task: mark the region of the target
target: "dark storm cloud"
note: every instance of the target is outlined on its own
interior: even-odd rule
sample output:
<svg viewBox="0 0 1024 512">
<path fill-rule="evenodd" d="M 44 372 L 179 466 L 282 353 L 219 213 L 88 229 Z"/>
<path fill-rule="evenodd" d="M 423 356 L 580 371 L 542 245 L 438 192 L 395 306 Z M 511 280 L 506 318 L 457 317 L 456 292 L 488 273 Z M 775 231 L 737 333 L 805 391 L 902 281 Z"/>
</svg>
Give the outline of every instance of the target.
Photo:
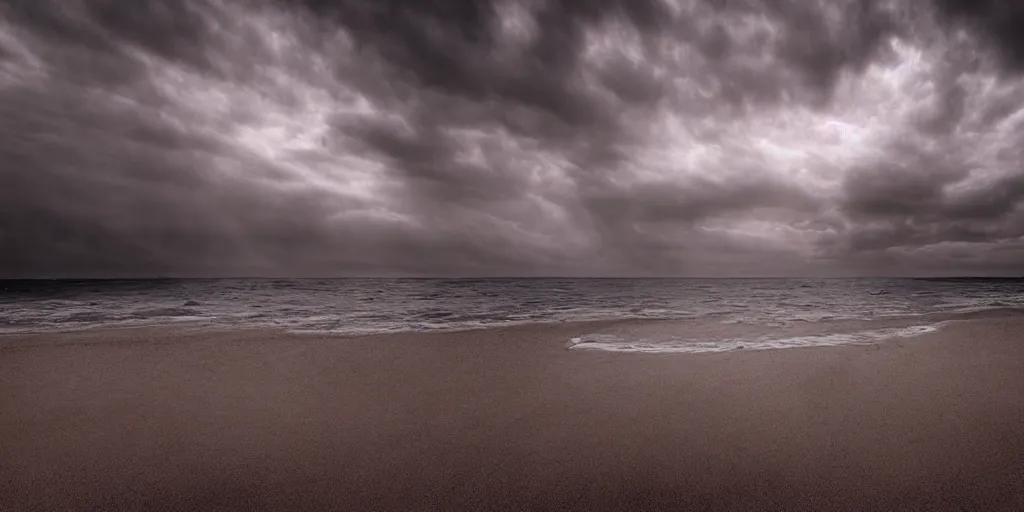
<svg viewBox="0 0 1024 512">
<path fill-rule="evenodd" d="M 448 1 L 295 0 L 13 1 L 0 8 L 0 275 L 433 274 L 818 274 L 976 271 L 990 263 L 997 272 L 1014 272 L 1024 230 L 1024 139 L 1019 44 L 1006 22 L 1021 14 L 996 2 L 913 4 L 877 1 L 538 0 Z"/>
<path fill-rule="evenodd" d="M 948 192 L 950 185 L 956 183 L 958 175 L 938 173 L 930 175 L 901 172 L 890 169 L 877 169 L 858 174 L 846 184 L 846 206 L 855 220 L 865 221 L 854 229 L 849 239 L 850 247 L 855 250 L 878 250 L 896 247 L 912 247 L 954 242 L 988 242 L 1011 241 L 1024 237 L 1024 217 L 1020 208 L 1024 201 L 1024 171 L 1008 174 L 992 180 L 984 185 L 959 193 Z"/>
<path fill-rule="evenodd" d="M 52 63 L 52 70 L 64 80 L 77 83 L 92 82 L 104 86 L 117 86 L 143 79 L 146 69 L 133 60 L 129 54 L 133 51 L 144 51 L 160 57 L 197 65 L 208 65 L 203 43 L 207 33 L 207 23 L 201 11 L 188 3 L 178 2 L 135 2 L 127 3 L 109 0 L 58 2 L 47 1 L 15 0 L 5 12 L 10 24 L 44 43 L 38 46 L 43 58 Z"/>
<path fill-rule="evenodd" d="M 1018 72 L 1024 70 L 1024 33 L 1020 28 L 1024 23 L 1024 3 L 1000 0 L 937 0 L 936 4 L 943 15 L 954 25 L 963 25 L 978 33 L 983 40 L 996 46 L 1001 57 L 1009 67 Z"/>
</svg>

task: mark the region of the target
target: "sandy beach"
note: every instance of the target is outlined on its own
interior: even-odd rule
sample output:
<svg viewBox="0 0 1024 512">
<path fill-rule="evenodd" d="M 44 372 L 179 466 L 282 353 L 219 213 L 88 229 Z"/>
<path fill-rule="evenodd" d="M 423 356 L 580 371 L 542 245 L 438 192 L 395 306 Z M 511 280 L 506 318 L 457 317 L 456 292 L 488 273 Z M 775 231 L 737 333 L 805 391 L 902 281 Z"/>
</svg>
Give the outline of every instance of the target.
<svg viewBox="0 0 1024 512">
<path fill-rule="evenodd" d="M 481 331 L 346 338 L 248 330 L 142 329 L 59 334 L 5 336 L 0 341 L 0 510 L 993 510 L 1024 510 L 1024 319 L 981 318 L 957 323 L 935 334 L 863 346 L 689 354 L 640 355 L 566 350 L 565 341 L 587 328 L 576 324 L 539 325 Z"/>
</svg>

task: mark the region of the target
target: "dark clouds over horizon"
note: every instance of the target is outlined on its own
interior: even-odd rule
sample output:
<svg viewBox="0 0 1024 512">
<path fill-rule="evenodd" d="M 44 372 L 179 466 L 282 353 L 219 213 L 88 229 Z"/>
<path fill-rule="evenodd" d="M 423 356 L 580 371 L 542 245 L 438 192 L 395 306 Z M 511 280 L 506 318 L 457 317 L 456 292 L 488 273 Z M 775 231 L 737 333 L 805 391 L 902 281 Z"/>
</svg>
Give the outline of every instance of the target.
<svg viewBox="0 0 1024 512">
<path fill-rule="evenodd" d="M 996 1 L 742 0 L 279 0 L 10 0 L 0 6 L 0 276 L 255 275 L 843 275 L 1024 274 L 1024 30 L 1024 4 Z"/>
</svg>

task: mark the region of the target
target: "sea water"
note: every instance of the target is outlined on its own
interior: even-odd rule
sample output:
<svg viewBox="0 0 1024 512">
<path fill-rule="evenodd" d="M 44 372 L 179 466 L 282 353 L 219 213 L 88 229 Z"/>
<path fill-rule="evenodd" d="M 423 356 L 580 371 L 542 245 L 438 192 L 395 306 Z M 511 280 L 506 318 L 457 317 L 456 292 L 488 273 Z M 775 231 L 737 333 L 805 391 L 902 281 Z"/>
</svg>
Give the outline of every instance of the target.
<svg viewBox="0 0 1024 512">
<path fill-rule="evenodd" d="M 609 333 L 581 333 L 568 342 L 571 348 L 645 352 L 708 351 L 865 343 L 879 339 L 929 332 L 942 326 L 927 316 L 996 309 L 1024 308 L 1024 279 L 603 279 L 157 279 L 123 280 L 0 280 L 0 332 L 30 332 L 177 324 L 219 328 L 268 327 L 303 333 L 363 334 L 489 328 L 527 323 L 608 320 L 668 320 L 718 326 L 713 329 L 695 329 L 701 336 L 680 332 L 648 338 Z M 845 323 L 854 322 L 845 331 L 790 329 L 793 325 Z M 894 328 L 891 319 L 901 319 Z"/>
</svg>

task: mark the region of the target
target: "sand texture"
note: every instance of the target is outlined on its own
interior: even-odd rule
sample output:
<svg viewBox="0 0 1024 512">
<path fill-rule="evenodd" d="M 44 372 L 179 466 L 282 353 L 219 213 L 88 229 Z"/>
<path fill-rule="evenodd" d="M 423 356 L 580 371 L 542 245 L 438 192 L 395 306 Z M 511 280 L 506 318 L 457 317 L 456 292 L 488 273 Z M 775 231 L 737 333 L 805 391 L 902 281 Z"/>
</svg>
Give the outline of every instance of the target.
<svg viewBox="0 0 1024 512">
<path fill-rule="evenodd" d="M 1024 510 L 1024 320 L 987 318 L 954 324 L 936 334 L 866 346 L 691 354 L 638 355 L 565 350 L 565 341 L 585 328 L 574 324 L 542 325 L 494 330 L 352 338 L 290 335 L 271 331 L 214 332 L 177 329 L 148 329 L 0 337 L 0 510 L 962 510 Z"/>
</svg>

